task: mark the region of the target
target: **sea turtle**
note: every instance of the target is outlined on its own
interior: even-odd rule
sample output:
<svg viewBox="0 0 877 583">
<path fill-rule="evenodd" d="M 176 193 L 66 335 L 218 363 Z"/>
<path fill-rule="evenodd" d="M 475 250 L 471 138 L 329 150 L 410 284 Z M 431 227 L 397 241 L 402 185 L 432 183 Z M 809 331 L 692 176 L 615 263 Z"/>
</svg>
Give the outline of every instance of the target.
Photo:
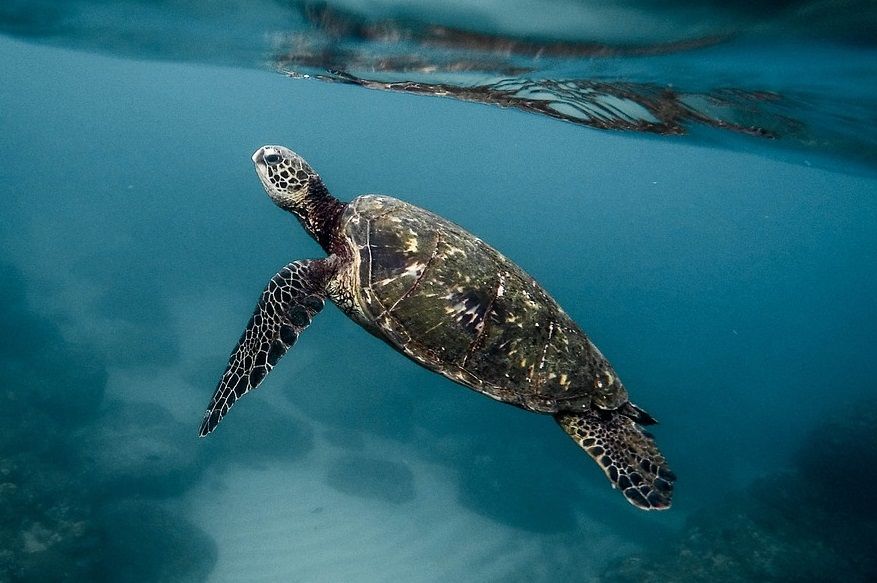
<svg viewBox="0 0 877 583">
<path fill-rule="evenodd" d="M 551 296 L 529 275 L 486 243 L 450 221 L 406 202 L 382 195 L 363 195 L 346 204 L 331 196 L 319 175 L 300 156 L 283 146 L 263 146 L 251 157 L 263 186 L 276 205 L 295 215 L 309 234 L 323 247 L 329 257 L 291 262 L 271 278 L 228 362 L 199 429 L 202 437 L 213 431 L 235 401 L 260 383 L 330 298 L 352 320 L 418 364 L 490 397 L 530 411 L 549 414 L 591 456 L 631 504 L 643 509 L 669 509 L 675 477 L 650 435 L 639 426 L 656 423 L 652 417 L 629 401 L 627 392 L 609 362 Z"/>
</svg>

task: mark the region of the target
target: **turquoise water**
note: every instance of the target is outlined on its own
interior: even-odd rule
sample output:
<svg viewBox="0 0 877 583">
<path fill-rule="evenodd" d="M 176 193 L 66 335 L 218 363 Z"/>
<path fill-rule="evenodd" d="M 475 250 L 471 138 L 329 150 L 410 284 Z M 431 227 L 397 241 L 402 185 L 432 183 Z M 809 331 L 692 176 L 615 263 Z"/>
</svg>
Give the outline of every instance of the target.
<svg viewBox="0 0 877 583">
<path fill-rule="evenodd" d="M 413 50 L 375 37 L 366 25 L 336 33 L 333 57 L 290 52 L 285 26 L 318 45 L 326 31 L 289 17 L 289 3 L 262 2 L 245 9 L 230 1 L 181 9 L 182 3 L 9 3 L 0 9 L 0 226 L 0 309 L 5 333 L 0 348 L 0 581 L 726 581 L 873 580 L 876 573 L 874 473 L 877 204 L 872 13 L 864 3 L 828 12 L 796 3 L 727 9 L 682 2 L 665 14 L 651 3 L 623 4 L 626 16 L 654 24 L 634 34 L 608 15 L 589 28 L 587 2 L 548 3 L 540 20 L 522 3 L 504 11 L 495 4 L 336 3 L 330 6 L 430 43 L 424 22 L 545 46 L 551 38 L 597 45 L 619 54 L 541 61 L 531 55 L 474 48 L 474 37 L 417 56 L 445 64 L 480 59 L 478 73 L 375 66 Z M 586 330 L 620 373 L 636 402 L 660 420 L 653 433 L 679 478 L 671 511 L 644 514 L 626 503 L 551 419 L 504 406 L 415 366 L 328 306 L 257 392 L 246 396 L 207 440 L 196 437 L 204 407 L 262 288 L 281 265 L 323 253 L 292 218 L 271 204 L 253 172 L 250 154 L 265 143 L 286 144 L 307 158 L 339 199 L 369 192 L 387 193 L 437 212 L 485 239 L 532 274 Z M 684 85 L 694 112 L 673 128 L 593 126 L 513 104 L 505 109 L 465 102 L 495 103 L 496 79 L 513 66 L 544 82 L 596 78 L 608 94 L 631 82 L 629 114 L 644 85 Z M 717 90 L 773 91 L 780 104 L 714 112 Z M 361 88 L 391 79 L 471 90 L 464 100 L 411 95 L 412 86 Z M 642 56 L 623 51 L 706 38 L 710 43 Z M 769 129 L 773 138 L 740 131 L 743 127 Z"/>
</svg>

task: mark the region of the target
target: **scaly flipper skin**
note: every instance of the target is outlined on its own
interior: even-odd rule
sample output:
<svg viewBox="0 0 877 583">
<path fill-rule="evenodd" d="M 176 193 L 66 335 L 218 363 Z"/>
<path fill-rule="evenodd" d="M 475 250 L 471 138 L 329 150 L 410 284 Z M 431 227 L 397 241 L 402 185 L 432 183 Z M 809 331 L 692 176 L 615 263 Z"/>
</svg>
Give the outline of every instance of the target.
<svg viewBox="0 0 877 583">
<path fill-rule="evenodd" d="M 620 412 L 592 410 L 584 413 L 560 413 L 555 415 L 555 419 L 577 444 L 585 450 L 600 466 L 615 488 L 621 490 L 628 502 L 641 509 L 648 510 L 664 510 L 670 508 L 673 485 L 676 477 L 667 465 L 666 461 L 656 446 L 650 434 L 642 430 L 633 419 Z"/>
<path fill-rule="evenodd" d="M 334 272 L 334 257 L 321 260 L 309 260 L 292 262 L 280 270 L 270 281 L 260 298 L 248 325 L 230 356 L 228 365 L 220 380 L 201 424 L 199 434 L 203 437 L 212 432 L 234 403 L 247 392 L 258 387 L 267 374 L 292 345 L 318 312 L 322 310 L 326 294 L 325 288 L 328 280 Z"/>
</svg>

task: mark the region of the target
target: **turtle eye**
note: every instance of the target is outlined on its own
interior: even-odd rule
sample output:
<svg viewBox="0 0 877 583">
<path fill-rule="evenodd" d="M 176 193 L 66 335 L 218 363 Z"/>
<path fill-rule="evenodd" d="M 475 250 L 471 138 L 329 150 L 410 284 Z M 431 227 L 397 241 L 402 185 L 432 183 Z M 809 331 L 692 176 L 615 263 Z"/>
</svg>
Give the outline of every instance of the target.
<svg viewBox="0 0 877 583">
<path fill-rule="evenodd" d="M 275 165 L 279 163 L 282 159 L 281 155 L 274 153 L 266 155 L 264 159 L 267 164 L 271 165 Z"/>
</svg>

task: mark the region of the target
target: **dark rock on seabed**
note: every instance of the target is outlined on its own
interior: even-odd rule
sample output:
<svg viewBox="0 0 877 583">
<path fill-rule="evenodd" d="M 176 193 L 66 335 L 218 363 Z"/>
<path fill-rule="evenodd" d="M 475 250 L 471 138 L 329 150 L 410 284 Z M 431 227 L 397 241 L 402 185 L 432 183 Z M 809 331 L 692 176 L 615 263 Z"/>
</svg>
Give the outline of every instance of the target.
<svg viewBox="0 0 877 583">
<path fill-rule="evenodd" d="M 174 420 L 168 411 L 155 404 L 105 402 L 106 364 L 96 355 L 99 351 L 67 343 L 55 323 L 30 308 L 21 274 L 12 266 L 0 263 L 0 316 L 8 332 L 0 338 L 0 556 L 0 581 L 198 581 L 206 579 L 218 556 L 213 542 L 181 514 L 145 497 L 167 497 L 184 492 L 201 470 L 195 447 L 187 448 L 182 435 L 196 439 L 191 429 Z"/>
<path fill-rule="evenodd" d="M 118 496 L 129 497 L 135 495 L 162 497 L 180 495 L 200 476 L 199 450 L 190 427 L 174 419 L 168 410 L 154 403 L 113 402 L 106 405 L 100 418 L 82 431 L 80 436 L 82 464 L 87 469 L 95 483 L 93 487 L 110 497 Z"/>
<path fill-rule="evenodd" d="M 296 420 L 260 399 L 252 398 L 238 405 L 235 409 L 235 420 L 231 423 L 226 423 L 208 439 L 199 441 L 196 446 L 207 459 L 241 463 L 248 465 L 264 465 L 281 460 L 292 461 L 303 457 L 314 448 L 314 438 L 312 429 L 300 420 Z M 191 427 L 186 427 L 187 437 L 192 435 Z"/>
<path fill-rule="evenodd" d="M 398 504 L 411 501 L 415 498 L 414 478 L 412 472 L 405 464 L 388 460 L 348 455 L 337 459 L 332 463 L 327 473 L 326 482 L 330 487 L 346 494 L 368 499 L 373 499 Z"/>
<path fill-rule="evenodd" d="M 803 442 L 789 470 L 757 481 L 745 490 L 692 516 L 680 536 L 662 551 L 646 555 L 628 557 L 610 566 L 603 576 L 603 581 L 644 583 L 659 582 L 829 581 L 862 582 L 877 580 L 877 511 L 873 486 L 877 478 L 877 442 L 874 431 L 877 426 L 877 401 L 871 399 L 848 406 L 813 429 Z"/>
<path fill-rule="evenodd" d="M 97 575 L 100 580 L 119 582 L 162 582 L 185 583 L 206 580 L 218 556 L 216 545 L 208 535 L 192 524 L 178 512 L 173 512 L 154 502 L 127 500 L 102 507 L 99 513 L 101 528 L 101 559 Z"/>
</svg>

